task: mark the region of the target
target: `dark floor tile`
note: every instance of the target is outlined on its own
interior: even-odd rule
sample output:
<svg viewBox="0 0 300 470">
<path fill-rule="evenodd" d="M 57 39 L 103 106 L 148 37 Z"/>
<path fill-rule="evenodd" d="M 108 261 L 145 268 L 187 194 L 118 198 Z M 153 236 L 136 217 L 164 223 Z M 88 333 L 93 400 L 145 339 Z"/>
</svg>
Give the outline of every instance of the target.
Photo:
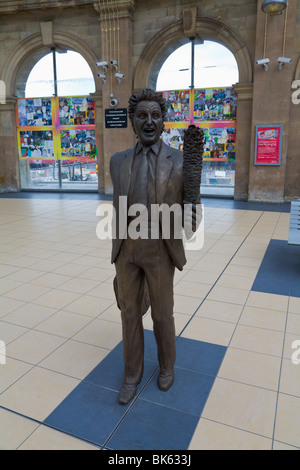
<svg viewBox="0 0 300 470">
<path fill-rule="evenodd" d="M 188 413 L 200 417 L 214 382 L 215 378 L 211 376 L 206 375 L 196 372 L 175 367 L 175 378 L 173 386 L 166 392 L 163 392 L 158 389 L 157 383 L 158 371 L 154 376 L 142 392 L 139 398 L 145 400 L 158 404 L 186 413 Z"/>
<path fill-rule="evenodd" d="M 107 448 L 115 450 L 187 450 L 193 435 L 199 419 L 198 417 L 139 399 L 134 405 L 106 445 Z"/>
<path fill-rule="evenodd" d="M 99 365 L 94 368 L 91 372 L 84 380 L 87 382 L 102 386 L 116 391 L 119 391 L 121 385 L 123 380 L 124 369 L 123 364 L 123 356 L 122 352 L 119 348 L 114 350 L 107 356 L 102 361 Z M 144 364 L 144 372 L 142 381 L 139 387 L 142 387 L 145 383 L 151 376 L 154 372 L 157 367 L 157 363 L 156 362 L 145 359 Z"/>
<path fill-rule="evenodd" d="M 300 297 L 300 246 L 289 245 L 287 241 L 277 240 L 271 240 L 261 264 L 258 272 L 252 287 L 253 291 L 268 293 L 273 294 Z"/>
<path fill-rule="evenodd" d="M 225 346 L 224 346 L 179 337 L 176 343 L 177 354 L 176 363 L 176 367 L 178 367 L 194 371 L 209 375 L 216 376 L 220 367 L 227 349 Z"/>
<path fill-rule="evenodd" d="M 102 446 L 125 413 L 128 407 L 121 406 L 118 402 L 118 393 L 86 382 L 81 382 L 70 394 L 46 419 L 44 423 L 62 431 L 68 433 L 96 444 Z"/>
</svg>

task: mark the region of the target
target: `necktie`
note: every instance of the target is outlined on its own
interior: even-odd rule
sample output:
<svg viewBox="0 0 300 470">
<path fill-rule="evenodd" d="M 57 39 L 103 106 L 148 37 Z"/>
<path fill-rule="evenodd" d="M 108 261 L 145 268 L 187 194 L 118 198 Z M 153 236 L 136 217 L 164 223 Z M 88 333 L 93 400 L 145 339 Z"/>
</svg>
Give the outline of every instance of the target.
<svg viewBox="0 0 300 470">
<path fill-rule="evenodd" d="M 152 204 L 156 204 L 156 162 L 157 158 L 156 156 L 150 148 L 147 155 L 148 161 L 148 186 L 147 184 L 148 192 L 148 208 L 149 212 L 151 210 L 151 206 Z"/>
<path fill-rule="evenodd" d="M 137 203 L 142 204 L 147 207 L 148 205 L 148 193 L 147 189 L 148 185 L 148 164 L 147 151 L 150 149 L 144 146 L 142 151 L 137 157 L 139 161 L 139 164 L 134 184 L 133 191 L 133 203 Z"/>
</svg>

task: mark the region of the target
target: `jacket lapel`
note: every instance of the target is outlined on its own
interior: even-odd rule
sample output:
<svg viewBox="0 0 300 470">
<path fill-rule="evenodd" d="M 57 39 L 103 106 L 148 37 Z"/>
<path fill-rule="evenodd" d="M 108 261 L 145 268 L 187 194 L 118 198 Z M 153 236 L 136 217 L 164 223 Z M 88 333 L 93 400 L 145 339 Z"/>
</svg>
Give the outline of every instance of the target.
<svg viewBox="0 0 300 470">
<path fill-rule="evenodd" d="M 171 154 L 170 148 L 166 144 L 162 143 L 160 152 L 157 163 L 156 174 L 156 185 L 157 203 L 160 204 L 164 203 L 166 191 L 170 175 L 173 165 L 173 160 Z"/>
</svg>

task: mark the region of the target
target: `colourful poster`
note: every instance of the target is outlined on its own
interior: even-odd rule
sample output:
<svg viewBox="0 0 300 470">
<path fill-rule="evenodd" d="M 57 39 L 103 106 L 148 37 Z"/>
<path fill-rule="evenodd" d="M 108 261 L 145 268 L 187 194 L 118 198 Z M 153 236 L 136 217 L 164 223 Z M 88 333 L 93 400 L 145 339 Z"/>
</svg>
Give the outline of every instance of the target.
<svg viewBox="0 0 300 470">
<path fill-rule="evenodd" d="M 196 123 L 196 125 L 204 129 L 205 139 L 204 155 L 203 156 L 204 161 L 234 161 L 236 157 L 236 123 L 232 121 L 228 122 L 214 122 Z M 164 132 L 162 133 L 162 138 L 165 143 L 171 147 L 183 150 L 184 131 L 188 124 L 185 125 L 172 123 L 166 123 Z"/>
<path fill-rule="evenodd" d="M 185 122 L 190 121 L 190 90 L 178 90 L 176 91 L 167 91 L 161 92 L 166 101 L 167 107 L 167 115 L 165 121 L 168 122 L 175 122 L 181 121 Z"/>
<path fill-rule="evenodd" d="M 58 159 L 71 160 L 82 159 L 95 161 L 97 153 L 96 140 L 95 101 L 91 96 L 76 96 L 72 97 L 19 99 L 16 106 L 18 130 L 19 158 L 22 160 L 27 159 L 36 160 Z"/>
<path fill-rule="evenodd" d="M 282 139 L 283 127 L 282 125 L 273 126 L 263 125 L 262 126 L 258 125 L 256 128 L 256 134 L 255 157 L 255 165 L 275 165 L 279 166 L 281 163 Z"/>
<path fill-rule="evenodd" d="M 183 150 L 183 146 L 184 132 L 185 128 L 181 127 L 168 127 L 168 125 L 166 125 L 162 135 L 162 140 L 168 145 L 173 148 L 176 148 L 180 150 Z"/>
<path fill-rule="evenodd" d="M 166 99 L 168 112 L 162 139 L 169 146 L 183 150 L 184 131 L 190 124 L 194 124 L 204 129 L 205 137 L 205 149 L 203 157 L 203 161 L 228 162 L 234 162 L 236 157 L 236 119 L 237 95 L 232 87 L 216 89 L 212 88 L 206 89 L 197 89 L 192 92 L 187 90 L 183 91 L 166 91 L 162 92 L 164 98 Z"/>
<path fill-rule="evenodd" d="M 53 130 L 40 130 L 28 131 L 23 131 L 19 131 L 18 135 L 19 145 L 19 155 L 20 159 L 44 160 L 51 159 L 51 160 L 55 159 L 55 148 Z"/>
<path fill-rule="evenodd" d="M 233 88 L 223 88 L 219 89 L 196 89 L 194 92 L 194 121 L 214 121 L 235 120 L 236 118 L 237 96 Z"/>
<path fill-rule="evenodd" d="M 199 124 L 204 130 L 206 140 L 204 153 L 203 160 L 218 161 L 234 161 L 236 156 L 236 126 L 234 122 L 226 123 L 215 122 L 211 123 Z"/>
<path fill-rule="evenodd" d="M 54 100 L 50 98 L 34 98 L 32 99 L 18 99 L 17 116 L 17 121 L 18 127 L 28 127 L 33 126 L 37 127 L 46 126 L 53 126 L 53 112 Z"/>
<path fill-rule="evenodd" d="M 95 102 L 93 98 L 86 96 L 77 96 L 73 97 L 59 97 L 59 126 L 82 125 L 95 125 Z"/>
<path fill-rule="evenodd" d="M 60 153 L 59 158 L 64 160 L 68 159 L 75 159 L 94 160 L 96 159 L 97 152 L 96 147 L 96 134 L 95 129 L 79 128 L 81 129 L 76 128 L 72 129 L 68 129 L 60 130 Z"/>
</svg>

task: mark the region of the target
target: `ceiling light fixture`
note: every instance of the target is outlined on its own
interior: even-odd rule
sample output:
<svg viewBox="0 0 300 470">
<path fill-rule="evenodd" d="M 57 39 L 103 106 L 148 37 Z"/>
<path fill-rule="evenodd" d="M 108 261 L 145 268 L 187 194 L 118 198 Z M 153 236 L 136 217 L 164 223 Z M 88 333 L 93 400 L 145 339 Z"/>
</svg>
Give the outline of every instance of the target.
<svg viewBox="0 0 300 470">
<path fill-rule="evenodd" d="M 272 16 L 275 15 L 281 14 L 283 11 L 287 6 L 287 0 L 264 0 L 261 6 L 262 11 Z"/>
</svg>

